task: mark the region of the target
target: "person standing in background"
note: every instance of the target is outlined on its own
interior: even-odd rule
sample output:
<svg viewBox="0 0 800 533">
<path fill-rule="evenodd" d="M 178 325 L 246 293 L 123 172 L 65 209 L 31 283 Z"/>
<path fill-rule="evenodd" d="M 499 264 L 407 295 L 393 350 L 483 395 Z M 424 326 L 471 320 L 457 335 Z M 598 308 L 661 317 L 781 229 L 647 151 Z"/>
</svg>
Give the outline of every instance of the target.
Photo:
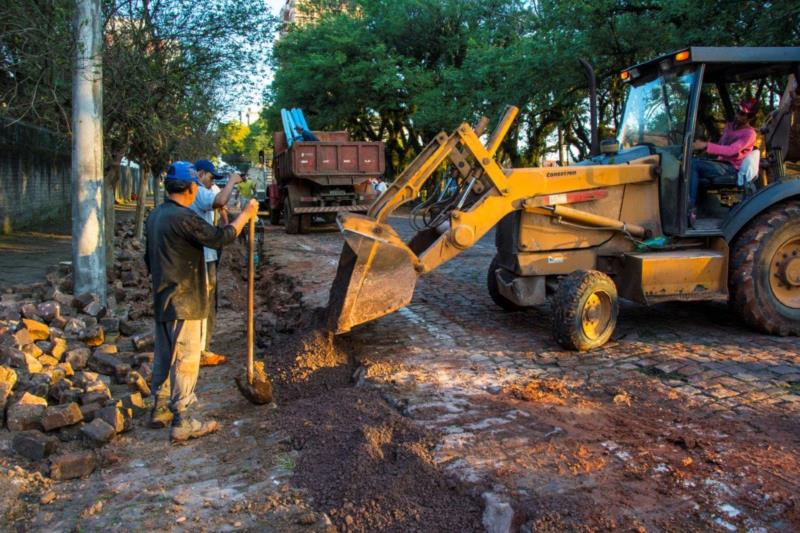
<svg viewBox="0 0 800 533">
<path fill-rule="evenodd" d="M 188 207 L 214 227 L 217 222 L 215 213 L 224 210 L 228 203 L 234 187 L 242 180 L 241 176 L 237 173 L 232 174 L 224 188 L 220 189 L 214 182 L 214 178 L 222 177 L 216 172 L 214 164 L 208 160 L 200 160 L 195 162 L 194 167 L 198 178 L 202 186 L 198 188 L 198 192 L 194 202 Z M 226 360 L 225 356 L 214 353 L 210 348 L 215 325 L 218 300 L 217 287 L 217 271 L 219 263 L 219 251 L 206 247 L 204 251 L 206 271 L 208 282 L 210 305 L 201 355 L 201 366 L 208 366 L 214 364 L 220 364 Z M 227 225 L 227 214 L 222 221 Z"/>
</svg>

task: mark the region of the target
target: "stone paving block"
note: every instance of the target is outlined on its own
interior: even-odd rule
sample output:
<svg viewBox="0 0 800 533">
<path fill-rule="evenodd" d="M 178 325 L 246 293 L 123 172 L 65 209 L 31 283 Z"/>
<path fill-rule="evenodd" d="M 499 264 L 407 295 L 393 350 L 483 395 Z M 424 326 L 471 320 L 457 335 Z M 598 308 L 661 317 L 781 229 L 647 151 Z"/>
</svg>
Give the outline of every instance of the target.
<svg viewBox="0 0 800 533">
<path fill-rule="evenodd" d="M 94 416 L 96 417 L 89 423 L 83 426 L 81 430 L 90 444 L 94 446 L 101 446 L 109 442 L 114 436 L 116 432 L 114 427 L 98 416 Z"/>
<path fill-rule="evenodd" d="M 21 349 L 23 345 L 24 346 L 33 343 L 35 339 L 32 336 L 30 332 L 27 329 L 23 328 L 18 330 L 11 335 L 11 342 L 17 349 Z"/>
<path fill-rule="evenodd" d="M 130 337 L 133 342 L 135 349 L 140 352 L 152 351 L 154 347 L 154 335 L 148 332 L 146 333 L 140 333 Z"/>
<path fill-rule="evenodd" d="M 68 346 L 67 341 L 63 338 L 59 337 L 51 338 L 51 348 L 49 352 L 51 356 L 52 356 L 58 360 L 61 360 L 62 355 L 67 352 Z"/>
<path fill-rule="evenodd" d="M 40 340 L 48 340 L 50 333 L 49 326 L 46 324 L 33 319 L 23 318 L 22 323 L 33 341 Z"/>
<path fill-rule="evenodd" d="M 12 404 L 7 408 L 6 417 L 6 423 L 10 431 L 22 431 L 32 429 L 41 429 L 41 419 L 46 407 L 46 400 L 43 398 L 39 398 L 43 403 L 27 403 L 21 400 Z M 25 393 L 24 397 L 30 393 Z"/>
<path fill-rule="evenodd" d="M 102 345 L 105 341 L 105 335 L 102 326 L 96 325 L 94 326 L 88 327 L 81 331 L 79 335 L 80 340 L 90 347 L 94 347 Z"/>
<path fill-rule="evenodd" d="M 143 414 L 147 411 L 147 407 L 142 396 L 139 392 L 130 392 L 132 393 L 125 394 L 117 398 L 117 405 L 120 407 L 128 408 L 132 410 L 135 416 Z"/>
<path fill-rule="evenodd" d="M 81 370 L 86 367 L 92 351 L 88 348 L 83 347 L 70 350 L 63 355 L 62 361 L 70 364 L 74 370 Z"/>
<path fill-rule="evenodd" d="M 50 477 L 55 480 L 65 480 L 78 478 L 86 476 L 92 473 L 95 469 L 97 465 L 96 457 L 94 453 L 90 451 L 82 451 L 50 457 Z"/>
<path fill-rule="evenodd" d="M 678 368 L 677 373 L 679 374 L 688 377 L 702 373 L 704 370 L 703 366 L 692 364 Z"/>
<path fill-rule="evenodd" d="M 126 430 L 126 419 L 121 409 L 114 405 L 108 405 L 94 412 L 94 418 L 98 418 L 101 419 L 113 428 L 116 433 L 121 433 Z"/>
<path fill-rule="evenodd" d="M 708 388 L 705 393 L 717 399 L 722 399 L 738 395 L 737 392 L 719 385 L 717 385 Z"/>
<path fill-rule="evenodd" d="M 46 322 L 51 322 L 55 317 L 59 316 L 61 312 L 60 305 L 57 301 L 46 301 L 37 305 L 37 314 Z"/>
<path fill-rule="evenodd" d="M 81 422 L 83 418 L 80 408 L 77 403 L 69 403 L 67 404 L 47 407 L 42 418 L 42 426 L 45 431 L 50 431 Z"/>
<path fill-rule="evenodd" d="M 15 452 L 31 460 L 36 461 L 43 459 L 55 452 L 58 449 L 59 439 L 52 436 L 46 435 L 40 431 L 34 430 L 26 430 L 15 434 L 12 443 L 12 447 Z"/>
<path fill-rule="evenodd" d="M 100 320 L 100 324 L 103 328 L 104 332 L 108 334 L 112 333 L 117 334 L 120 332 L 120 319 L 113 317 L 107 317 Z"/>
<path fill-rule="evenodd" d="M 43 351 L 34 343 L 30 343 L 21 347 L 20 350 L 24 353 L 33 357 L 37 359 L 43 355 Z"/>
</svg>

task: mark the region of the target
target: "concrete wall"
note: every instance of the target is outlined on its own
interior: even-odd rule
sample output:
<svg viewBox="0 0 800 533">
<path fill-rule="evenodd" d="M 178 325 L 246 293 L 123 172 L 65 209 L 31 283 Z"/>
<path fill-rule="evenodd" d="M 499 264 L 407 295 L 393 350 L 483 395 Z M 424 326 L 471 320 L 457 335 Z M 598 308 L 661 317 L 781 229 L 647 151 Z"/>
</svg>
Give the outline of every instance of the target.
<svg viewBox="0 0 800 533">
<path fill-rule="evenodd" d="M 69 221 L 71 212 L 70 167 L 70 146 L 65 138 L 48 130 L 21 123 L 16 123 L 0 118 L 0 232 L 9 233 L 14 230 Z"/>
</svg>

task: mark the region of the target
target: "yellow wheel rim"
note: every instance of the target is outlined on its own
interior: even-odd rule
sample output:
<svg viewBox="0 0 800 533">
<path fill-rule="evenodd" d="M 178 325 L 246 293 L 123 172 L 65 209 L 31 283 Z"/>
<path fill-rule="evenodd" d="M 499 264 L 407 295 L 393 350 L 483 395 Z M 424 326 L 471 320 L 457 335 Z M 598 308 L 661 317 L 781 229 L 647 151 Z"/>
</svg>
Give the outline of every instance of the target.
<svg viewBox="0 0 800 533">
<path fill-rule="evenodd" d="M 590 339 L 595 340 L 601 337 L 607 330 L 612 320 L 612 301 L 610 296 L 604 292 L 595 292 L 588 297 L 581 311 L 581 324 L 584 335 Z"/>
<path fill-rule="evenodd" d="M 800 237 L 793 237 L 782 244 L 775 253 L 770 264 L 769 283 L 774 296 L 782 305 L 795 309 L 800 309 Z"/>
</svg>

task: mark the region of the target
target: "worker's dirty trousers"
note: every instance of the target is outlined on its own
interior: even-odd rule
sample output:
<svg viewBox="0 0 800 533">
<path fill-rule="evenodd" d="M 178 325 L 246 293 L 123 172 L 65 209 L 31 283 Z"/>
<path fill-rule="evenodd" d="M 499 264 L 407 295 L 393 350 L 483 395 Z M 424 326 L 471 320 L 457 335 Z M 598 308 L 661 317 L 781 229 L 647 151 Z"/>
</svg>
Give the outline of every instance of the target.
<svg viewBox="0 0 800 533">
<path fill-rule="evenodd" d="M 158 398 L 169 399 L 169 408 L 174 413 L 184 412 L 196 399 L 194 392 L 199 373 L 202 344 L 205 336 L 206 320 L 177 320 L 165 322 L 155 322 L 155 346 L 152 385 L 152 393 Z"/>
</svg>

